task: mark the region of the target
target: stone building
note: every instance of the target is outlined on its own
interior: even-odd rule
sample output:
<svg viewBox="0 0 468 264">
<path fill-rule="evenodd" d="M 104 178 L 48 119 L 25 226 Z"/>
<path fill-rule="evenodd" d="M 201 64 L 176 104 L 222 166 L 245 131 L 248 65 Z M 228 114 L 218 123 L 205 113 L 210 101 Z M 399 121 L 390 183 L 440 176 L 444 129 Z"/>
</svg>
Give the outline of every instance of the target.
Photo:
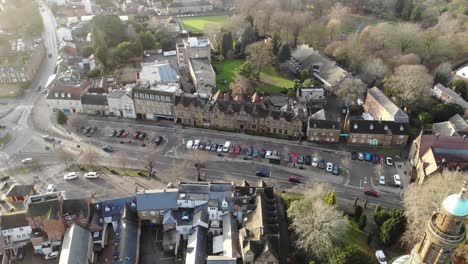
<svg viewBox="0 0 468 264">
<path fill-rule="evenodd" d="M 150 85 L 148 82 L 137 86 L 133 88 L 133 96 L 136 114 L 136 119 L 153 120 L 158 120 L 159 118 L 174 119 L 175 115 L 174 104 L 176 95 L 182 93 L 179 87 L 179 84 L 162 84 Z"/>
</svg>

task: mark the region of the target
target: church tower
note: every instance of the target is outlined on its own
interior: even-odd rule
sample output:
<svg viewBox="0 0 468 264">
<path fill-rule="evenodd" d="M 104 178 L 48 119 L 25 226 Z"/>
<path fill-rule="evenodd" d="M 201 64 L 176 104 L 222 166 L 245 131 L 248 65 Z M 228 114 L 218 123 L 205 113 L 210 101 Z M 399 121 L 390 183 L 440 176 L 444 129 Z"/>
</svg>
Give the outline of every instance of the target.
<svg viewBox="0 0 468 264">
<path fill-rule="evenodd" d="M 420 243 L 416 244 L 411 253 L 410 260 L 406 263 L 413 264 L 448 264 L 452 263 L 452 254 L 454 249 L 466 240 L 466 231 L 464 225 L 464 219 L 468 214 L 468 198 L 466 193 L 467 189 L 467 186 L 465 182 L 465 186 L 459 194 L 453 194 L 447 197 L 443 202 L 440 212 L 435 213 L 427 223 L 425 233 Z"/>
</svg>

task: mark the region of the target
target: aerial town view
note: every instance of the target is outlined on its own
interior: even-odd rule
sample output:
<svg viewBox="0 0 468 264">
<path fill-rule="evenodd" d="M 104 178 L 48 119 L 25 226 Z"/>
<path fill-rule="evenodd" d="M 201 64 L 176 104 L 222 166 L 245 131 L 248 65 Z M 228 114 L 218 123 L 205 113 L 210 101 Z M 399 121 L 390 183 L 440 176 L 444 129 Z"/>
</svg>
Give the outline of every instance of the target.
<svg viewBox="0 0 468 264">
<path fill-rule="evenodd" d="M 340 264 L 468 264 L 468 0 L 0 0 L 0 264 Z"/>
</svg>

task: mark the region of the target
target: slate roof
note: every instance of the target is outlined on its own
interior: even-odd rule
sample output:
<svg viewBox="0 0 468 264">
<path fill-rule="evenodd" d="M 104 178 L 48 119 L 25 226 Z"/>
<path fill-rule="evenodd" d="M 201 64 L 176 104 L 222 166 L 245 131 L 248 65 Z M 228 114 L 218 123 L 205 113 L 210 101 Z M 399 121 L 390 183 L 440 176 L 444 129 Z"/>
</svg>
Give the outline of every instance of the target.
<svg viewBox="0 0 468 264">
<path fill-rule="evenodd" d="M 45 220 L 59 220 L 61 217 L 61 203 L 59 199 L 59 193 L 51 193 L 44 195 L 38 195 L 30 196 L 28 200 L 26 205 L 28 214 L 32 217 L 42 216 Z"/>
<path fill-rule="evenodd" d="M 349 133 L 381 134 L 385 134 L 389 129 L 393 135 L 409 135 L 409 127 L 407 123 L 399 123 L 391 121 L 366 120 L 365 120 L 351 119 L 349 122 Z"/>
<path fill-rule="evenodd" d="M 132 208 L 129 204 L 126 204 L 118 230 L 115 230 L 117 234 L 115 239 L 118 244 L 114 253 L 114 257 L 117 258 L 118 263 L 129 264 L 133 264 L 137 262 L 137 254 L 139 242 L 138 239 L 138 222 L 136 210 Z"/>
<path fill-rule="evenodd" d="M 91 234 L 89 231 L 74 223 L 65 233 L 62 245 L 62 249 L 60 253 L 60 259 L 59 264 L 68 264 L 88 263 L 88 253 Z"/>
<path fill-rule="evenodd" d="M 72 100 L 81 100 L 81 96 L 89 87 L 89 82 L 85 81 L 84 81 L 77 85 L 59 84 L 59 82 L 56 82 L 49 91 L 48 95 L 47 95 L 46 99 Z M 57 94 L 59 96 L 56 96 L 56 92 Z M 70 94 L 70 97 L 67 95 Z"/>
<path fill-rule="evenodd" d="M 166 188 L 168 189 L 151 190 L 147 190 L 143 192 L 137 192 L 136 197 L 137 208 L 139 211 L 146 210 L 157 210 L 174 209 L 178 208 L 177 201 L 178 189 L 174 189 Z"/>
<path fill-rule="evenodd" d="M 29 226 L 29 225 L 26 219 L 27 215 L 26 211 L 19 211 L 21 212 L 5 213 L 1 214 L 0 217 L 0 225 L 2 230 L 6 230 L 11 229 L 22 227 Z"/>
<path fill-rule="evenodd" d="M 340 130 L 340 123 L 336 121 L 328 120 L 319 120 L 309 119 L 309 129 L 333 129 Z"/>
<path fill-rule="evenodd" d="M 395 121 L 402 120 L 408 120 L 408 115 L 404 112 L 391 101 L 381 90 L 374 86 L 374 87 L 368 90 L 367 95 L 372 97 L 391 115 L 392 115 Z M 380 117 L 376 116 L 373 118 L 380 119 Z"/>
<path fill-rule="evenodd" d="M 460 133 L 462 135 L 466 133 L 467 135 L 468 133 L 468 122 L 462 117 L 458 114 L 456 114 L 449 119 L 449 120 L 453 125 L 456 131 Z"/>
<path fill-rule="evenodd" d="M 84 105 L 99 105 L 106 106 L 108 105 L 107 96 L 106 94 L 94 94 L 86 93 L 88 94 L 83 94 L 81 98 L 81 103 Z"/>
<path fill-rule="evenodd" d="M 207 228 L 201 226 L 197 226 L 192 229 L 192 233 L 189 234 L 187 249 L 186 258 L 186 264 L 206 264 L 207 235 Z"/>
<path fill-rule="evenodd" d="M 29 195 L 32 190 L 33 192 L 33 185 L 14 184 L 12 185 L 11 185 L 7 192 L 5 194 L 6 197 L 25 196 Z"/>
</svg>

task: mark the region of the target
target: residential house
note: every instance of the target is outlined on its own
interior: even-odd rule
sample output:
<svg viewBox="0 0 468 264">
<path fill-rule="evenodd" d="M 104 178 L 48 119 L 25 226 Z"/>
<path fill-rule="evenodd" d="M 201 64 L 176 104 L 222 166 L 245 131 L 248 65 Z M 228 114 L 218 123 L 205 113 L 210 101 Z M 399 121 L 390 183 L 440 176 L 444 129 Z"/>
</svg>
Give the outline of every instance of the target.
<svg viewBox="0 0 468 264">
<path fill-rule="evenodd" d="M 416 181 L 418 185 L 423 184 L 428 177 L 441 171 L 444 169 L 468 170 L 468 141 L 466 137 L 458 136 L 450 136 L 428 135 L 420 134 L 413 142 L 410 151 L 409 158 L 410 164 L 412 167 L 412 179 Z"/>
<path fill-rule="evenodd" d="M 177 73 L 167 61 L 161 62 L 156 61 L 154 62 L 141 63 L 141 70 L 139 74 L 139 82 L 145 83 L 148 82 L 152 85 L 155 84 L 174 84 L 179 83 L 179 77 Z"/>
<path fill-rule="evenodd" d="M 134 85 L 128 86 L 123 87 L 125 88 L 112 90 L 107 96 L 108 106 L 111 115 L 124 117 L 127 118 L 136 118 L 136 114 L 135 109 L 134 102 L 132 98 L 132 88 Z"/>
<path fill-rule="evenodd" d="M 260 133 L 263 135 L 272 135 L 286 137 L 298 137 L 302 132 L 302 120 L 304 113 L 302 109 L 289 107 L 285 111 L 279 110 L 269 110 L 262 104 L 243 101 L 236 101 L 220 100 L 212 101 L 192 95 L 185 94 L 182 96 L 177 96 L 175 100 L 175 104 L 174 108 L 176 113 L 177 122 L 187 126 L 200 127 L 233 131 L 237 132 Z"/>
<path fill-rule="evenodd" d="M 213 246 L 212 253 L 214 254 L 207 257 L 207 263 L 215 263 L 232 264 L 236 264 L 238 260 L 242 260 L 242 254 L 240 246 L 239 237 L 239 231 L 234 216 L 231 212 L 227 212 L 222 218 L 222 235 L 214 236 L 212 246 Z"/>
<path fill-rule="evenodd" d="M 46 254 L 52 251 L 52 247 L 55 246 L 60 245 L 65 231 L 65 225 L 61 214 L 62 200 L 61 192 L 54 192 L 45 194 L 29 196 L 25 202 L 25 206 L 28 215 L 27 220 L 32 229 L 31 241 L 33 245 L 35 253 L 40 254 Z"/>
<path fill-rule="evenodd" d="M 14 183 L 10 186 L 5 194 L 6 201 L 12 203 L 20 202 L 24 202 L 27 198 L 35 193 L 33 186 L 34 185 L 27 185 Z"/>
<path fill-rule="evenodd" d="M 7 251 L 10 256 L 17 256 L 18 250 L 19 250 L 30 242 L 30 238 L 32 230 L 28 223 L 26 219 L 27 216 L 26 211 L 20 211 L 16 212 L 9 212 L 11 213 L 2 212 L 0 215 L 0 223 L 3 246 L 3 252 Z"/>
<path fill-rule="evenodd" d="M 456 69 L 455 70 L 455 78 L 461 79 L 467 81 L 468 81 L 468 63 L 467 63 Z"/>
<path fill-rule="evenodd" d="M 117 75 L 118 82 L 125 85 L 126 84 L 136 83 L 138 79 L 138 75 L 139 71 L 137 68 L 131 68 L 128 67 L 118 70 Z"/>
<path fill-rule="evenodd" d="M 317 108 L 321 109 L 326 107 L 327 100 L 326 99 L 326 93 L 324 88 L 320 87 L 300 87 L 297 91 L 297 97 L 299 98 L 299 102 L 308 106 L 312 108 Z"/>
<path fill-rule="evenodd" d="M 177 0 L 168 5 L 164 13 L 168 15 L 177 14 L 184 14 L 203 13 L 208 12 L 213 10 L 213 6 L 209 1 L 203 0 L 187 1 L 181 0 Z"/>
<path fill-rule="evenodd" d="M 86 93 L 81 96 L 81 98 L 82 112 L 86 114 L 93 115 L 109 115 L 109 105 L 107 99 L 107 94 L 90 93 Z"/>
<path fill-rule="evenodd" d="M 235 185 L 234 194 L 234 208 L 233 212 L 239 223 L 242 224 L 245 214 L 249 213 L 255 209 L 255 199 L 257 192 L 257 186 L 252 186 L 244 179 L 239 185 Z"/>
<path fill-rule="evenodd" d="M 339 141 L 341 129 L 339 121 L 324 120 L 309 118 L 307 126 L 307 139 L 308 141 L 328 143 L 338 143 Z"/>
<path fill-rule="evenodd" d="M 146 220 L 153 224 L 162 224 L 165 212 L 169 210 L 178 208 L 177 199 L 178 193 L 178 189 L 174 188 L 163 188 L 165 189 L 147 190 L 138 191 L 136 195 L 136 200 L 138 215 L 139 219 L 143 221 Z"/>
<path fill-rule="evenodd" d="M 59 54 L 61 55 L 65 54 L 73 56 L 77 56 L 78 55 L 78 51 L 76 43 L 65 41 L 59 44 Z"/>
<path fill-rule="evenodd" d="M 409 119 L 408 115 L 404 112 L 389 99 L 381 90 L 376 87 L 373 87 L 367 91 L 367 94 L 364 105 L 364 110 L 371 115 L 375 120 L 388 121 L 392 121 L 402 123 L 408 123 Z"/>
<path fill-rule="evenodd" d="M 65 27 L 59 27 L 56 31 L 58 41 L 60 42 L 58 43 L 65 42 L 72 42 L 73 40 L 73 38 L 71 30 Z"/>
<path fill-rule="evenodd" d="M 60 254 L 59 264 L 84 263 L 82 264 L 90 263 L 94 263 L 94 256 L 92 238 L 90 232 L 79 225 L 73 224 L 66 232 L 63 240 L 62 247 Z"/>
<path fill-rule="evenodd" d="M 121 263 L 136 264 L 139 262 L 140 232 L 139 224 L 137 216 L 136 205 L 132 204 L 126 204 L 123 211 L 120 222 L 119 226 L 114 230 L 115 234 L 115 240 L 119 241 L 114 250 L 113 254 L 115 263 Z M 108 247 L 113 248 L 112 244 Z"/>
<path fill-rule="evenodd" d="M 279 249 L 280 247 L 279 222 L 277 214 L 276 204 L 273 190 L 268 188 L 260 192 L 256 197 L 256 208 L 250 213 L 246 215 L 243 227 L 239 231 L 240 248 L 241 248 L 244 264 L 250 263 L 254 264 L 273 263 L 280 263 Z"/>
<path fill-rule="evenodd" d="M 334 61 L 322 53 L 304 44 L 297 47 L 292 53 L 290 61 L 286 62 L 290 71 L 298 76 L 304 70 L 308 70 L 311 74 L 322 82 L 327 90 L 334 91 L 342 80 L 352 75 Z"/>
<path fill-rule="evenodd" d="M 188 236 L 187 251 L 185 257 L 185 264 L 205 264 L 207 255 L 206 251 L 207 249 L 207 243 L 208 235 L 207 228 L 202 226 L 196 226 L 193 230 Z"/>
<path fill-rule="evenodd" d="M 160 84 L 150 85 L 148 82 L 134 87 L 132 91 L 137 119 L 159 120 L 159 118 L 170 119 L 174 119 L 175 115 L 174 106 L 175 96 L 183 92 L 179 89 L 179 84 Z"/>
<path fill-rule="evenodd" d="M 391 121 L 367 120 L 350 118 L 345 122 L 344 131 L 347 135 L 347 144 L 365 144 L 372 145 L 395 146 L 405 146 L 408 140 L 409 134 L 409 127 L 407 123 L 399 123 Z"/>
<path fill-rule="evenodd" d="M 448 121 L 436 123 L 433 123 L 432 129 L 432 133 L 435 135 L 444 136 L 468 136 L 468 122 L 462 117 L 458 114 L 453 115 Z"/>
<path fill-rule="evenodd" d="M 453 90 L 444 86 L 443 85 L 439 83 L 440 84 L 436 84 L 432 90 L 432 95 L 437 99 L 445 103 L 451 103 L 456 104 L 460 106 L 464 109 L 464 118 L 468 118 L 468 102 L 467 102 L 457 93 Z"/>
<path fill-rule="evenodd" d="M 71 227 L 74 223 L 75 224 L 79 225 L 84 228 L 87 228 L 90 215 L 90 199 L 64 199 L 62 205 L 62 217 L 67 227 Z"/>
</svg>

